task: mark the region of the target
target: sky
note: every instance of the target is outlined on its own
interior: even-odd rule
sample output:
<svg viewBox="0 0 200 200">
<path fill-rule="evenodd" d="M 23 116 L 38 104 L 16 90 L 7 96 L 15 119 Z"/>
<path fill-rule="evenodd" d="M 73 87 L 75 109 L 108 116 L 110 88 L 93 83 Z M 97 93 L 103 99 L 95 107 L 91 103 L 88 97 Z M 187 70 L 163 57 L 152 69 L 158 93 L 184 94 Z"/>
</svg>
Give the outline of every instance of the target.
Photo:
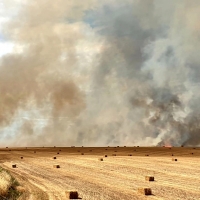
<svg viewBox="0 0 200 200">
<path fill-rule="evenodd" d="M 146 1 L 132 0 L 82 0 L 58 0 L 54 2 L 47 0 L 0 0 L 0 146 L 71 146 L 105 146 L 109 145 L 146 146 L 173 145 L 200 146 L 200 107 L 199 103 L 200 93 L 200 61 L 199 57 L 200 29 L 199 21 L 200 15 L 200 0 L 167 0 L 150 0 Z"/>
</svg>

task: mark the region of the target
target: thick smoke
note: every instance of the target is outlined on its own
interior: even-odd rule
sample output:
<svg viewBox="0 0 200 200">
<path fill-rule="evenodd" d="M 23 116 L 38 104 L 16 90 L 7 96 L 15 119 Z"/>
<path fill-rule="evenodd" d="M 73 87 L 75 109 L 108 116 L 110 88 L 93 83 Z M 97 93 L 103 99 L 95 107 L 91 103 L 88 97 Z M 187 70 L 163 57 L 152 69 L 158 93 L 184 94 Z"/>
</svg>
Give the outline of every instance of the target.
<svg viewBox="0 0 200 200">
<path fill-rule="evenodd" d="M 60 0 L 55 3 L 45 0 L 37 2 L 31 0 L 23 3 L 19 9 L 14 17 L 3 25 L 3 34 L 7 40 L 12 41 L 16 46 L 12 54 L 8 54 L 1 58 L 0 73 L 0 120 L 2 141 L 18 146 L 33 145 L 91 145 L 95 146 L 106 145 L 199 145 L 200 141 L 200 114 L 198 101 L 200 97 L 200 78 L 199 58 L 200 28 L 198 21 L 200 17 L 200 5 L 198 1 L 179 0 L 175 1 L 155 0 L 144 1 L 132 0 L 121 1 L 117 0 L 103 1 L 68 1 Z M 12 6 L 12 2 L 8 1 L 7 6 Z"/>
</svg>

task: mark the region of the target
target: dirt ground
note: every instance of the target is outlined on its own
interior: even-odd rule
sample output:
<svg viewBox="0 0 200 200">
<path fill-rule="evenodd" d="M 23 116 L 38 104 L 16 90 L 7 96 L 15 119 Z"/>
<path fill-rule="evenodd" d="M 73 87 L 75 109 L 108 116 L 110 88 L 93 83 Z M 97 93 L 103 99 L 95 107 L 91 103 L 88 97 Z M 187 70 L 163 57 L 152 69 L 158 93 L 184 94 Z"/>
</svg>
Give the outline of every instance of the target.
<svg viewBox="0 0 200 200">
<path fill-rule="evenodd" d="M 0 148 L 0 165 L 10 171 L 26 190 L 20 199 L 36 200 L 57 199 L 66 199 L 65 190 L 77 190 L 80 197 L 84 200 L 141 200 L 150 199 L 184 200 L 196 200 L 200 199 L 200 148 L 174 147 L 101 147 L 45 147 L 37 148 L 26 147 L 22 148 Z M 153 195 L 147 196 L 138 193 L 137 189 L 141 187 L 151 187 Z M 154 182 L 145 181 L 145 175 L 151 175 L 155 178 Z M 54 163 L 60 165 L 60 168 L 53 168 Z M 18 168 L 12 168 L 12 164 L 16 164 Z M 178 159 L 178 161 L 172 161 L 172 157 Z M 103 158 L 103 161 L 99 161 L 98 158 Z M 55 155 L 56 159 L 52 159 Z"/>
</svg>

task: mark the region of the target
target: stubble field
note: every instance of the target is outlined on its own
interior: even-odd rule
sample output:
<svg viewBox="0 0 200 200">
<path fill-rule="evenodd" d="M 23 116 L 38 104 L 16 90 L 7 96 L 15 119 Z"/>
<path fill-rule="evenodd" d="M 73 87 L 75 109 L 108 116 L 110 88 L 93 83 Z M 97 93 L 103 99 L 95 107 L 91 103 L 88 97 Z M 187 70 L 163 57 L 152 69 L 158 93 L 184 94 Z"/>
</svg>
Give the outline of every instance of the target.
<svg viewBox="0 0 200 200">
<path fill-rule="evenodd" d="M 65 190 L 77 190 L 79 194 L 80 198 L 87 200 L 142 200 L 149 199 L 186 200 L 196 200 L 200 199 L 200 148 L 174 147 L 82 147 L 44 147 L 37 148 L 26 147 L 22 148 L 0 148 L 0 166 L 9 170 L 12 174 L 27 191 L 19 199 L 37 200 L 58 199 L 66 199 Z M 137 189 L 141 187 L 151 187 L 153 195 L 147 196 L 138 193 Z M 154 175 L 155 181 L 151 182 L 145 181 L 145 175 Z M 60 168 L 52 168 L 56 164 L 60 165 Z M 12 164 L 16 164 L 18 168 L 12 168 Z M 178 159 L 178 161 L 172 161 L 172 157 Z M 99 161 L 98 158 L 103 158 L 103 161 Z"/>
</svg>

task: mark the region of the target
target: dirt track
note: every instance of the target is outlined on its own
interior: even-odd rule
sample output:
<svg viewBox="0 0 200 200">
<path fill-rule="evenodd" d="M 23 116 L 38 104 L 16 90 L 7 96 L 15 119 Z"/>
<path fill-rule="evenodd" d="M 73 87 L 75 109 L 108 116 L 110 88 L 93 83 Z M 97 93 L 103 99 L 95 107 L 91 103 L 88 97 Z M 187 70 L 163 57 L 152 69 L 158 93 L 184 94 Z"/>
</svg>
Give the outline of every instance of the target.
<svg viewBox="0 0 200 200">
<path fill-rule="evenodd" d="M 80 147 L 70 148 L 57 147 L 53 148 L 0 148 L 0 165 L 12 172 L 12 173 L 27 190 L 21 199 L 35 200 L 58 199 L 66 199 L 65 195 L 65 191 L 69 189 L 76 189 L 82 199 L 89 200 L 139 200 L 148 199 L 189 200 L 196 200 L 200 199 L 200 148 L 195 149 L 182 147 L 177 148 L 154 147 L 150 148 L 140 147 L 104 147 L 100 148 L 88 147 Z M 139 195 L 137 191 L 137 187 L 150 187 L 154 195 L 148 196 Z M 144 180 L 145 175 L 152 175 L 156 178 L 154 182 L 148 182 Z M 59 164 L 61 168 L 53 168 L 53 164 Z M 11 168 L 12 163 L 17 164 L 17 168 Z M 103 156 L 103 162 L 97 159 Z M 177 162 L 171 160 L 177 158 Z M 105 153 L 109 157 L 104 157 Z M 116 153 L 116 157 L 111 155 Z M 132 153 L 132 157 L 127 155 Z M 80 155 L 83 151 L 84 155 Z M 19 158 L 23 155 L 23 159 Z M 53 159 L 55 155 L 57 159 Z M 145 156 L 147 154 L 150 156 Z"/>
</svg>

